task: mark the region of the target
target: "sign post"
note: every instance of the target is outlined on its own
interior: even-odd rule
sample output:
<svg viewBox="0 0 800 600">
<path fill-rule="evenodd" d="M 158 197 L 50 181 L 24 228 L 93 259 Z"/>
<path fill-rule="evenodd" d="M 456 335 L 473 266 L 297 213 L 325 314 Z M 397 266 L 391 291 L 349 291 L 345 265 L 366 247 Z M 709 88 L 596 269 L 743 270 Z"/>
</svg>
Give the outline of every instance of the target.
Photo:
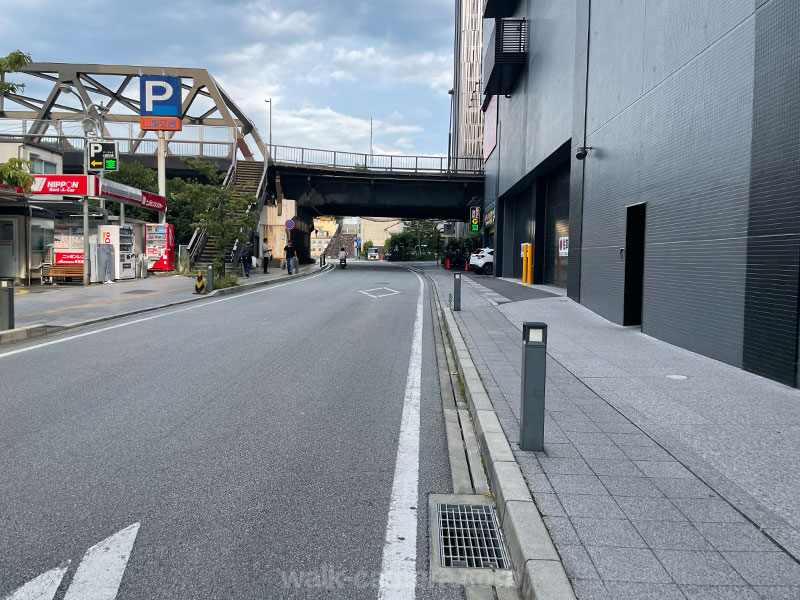
<svg viewBox="0 0 800 600">
<path fill-rule="evenodd" d="M 543 451 L 545 410 L 547 339 L 547 324 L 538 322 L 524 322 L 523 327 L 523 335 L 521 391 L 520 430 L 520 446 L 522 450 Z"/>
<path fill-rule="evenodd" d="M 182 127 L 182 89 L 180 77 L 160 76 L 140 76 L 140 130 L 157 130 L 158 140 L 157 159 L 159 195 L 165 197 L 166 193 L 165 178 L 165 166 L 166 144 L 164 131 L 180 131 Z M 159 220 L 162 224 L 166 222 L 166 212 L 160 213 Z"/>
</svg>

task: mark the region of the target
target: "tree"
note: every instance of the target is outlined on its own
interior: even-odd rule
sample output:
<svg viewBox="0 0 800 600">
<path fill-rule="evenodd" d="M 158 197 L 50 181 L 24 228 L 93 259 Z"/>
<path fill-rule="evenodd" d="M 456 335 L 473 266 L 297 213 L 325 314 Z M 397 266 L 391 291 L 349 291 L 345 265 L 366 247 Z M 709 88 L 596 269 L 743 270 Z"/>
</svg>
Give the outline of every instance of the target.
<svg viewBox="0 0 800 600">
<path fill-rule="evenodd" d="M 248 207 L 257 201 L 256 197 L 239 186 L 231 188 L 222 187 L 223 176 L 218 172 L 216 165 L 202 160 L 186 161 L 206 183 L 193 179 L 184 182 L 180 190 L 173 194 L 173 199 L 193 206 L 194 220 L 191 226 L 203 229 L 213 241 L 215 270 L 224 275 L 225 250 L 236 242 L 243 243 L 248 239 L 250 232 L 257 224 L 259 216 L 255 211 L 247 212 Z"/>
<path fill-rule="evenodd" d="M 4 163 L 0 163 L 0 185 L 11 188 L 21 187 L 24 194 L 29 195 L 34 178 L 27 170 L 34 163 L 21 159 L 13 158 Z"/>
<path fill-rule="evenodd" d="M 362 243 L 361 255 L 365 257 L 367 257 L 369 249 L 375 246 L 372 240 L 367 240 L 363 245 Z"/>
<path fill-rule="evenodd" d="M 9 72 L 16 72 L 20 70 L 30 63 L 32 59 L 30 55 L 19 50 L 15 50 L 4 57 L 0 57 L 0 73 Z M 25 84 L 4 81 L 0 81 L 0 96 L 3 95 L 15 93 L 24 89 Z"/>
<path fill-rule="evenodd" d="M 439 236 L 439 232 L 434 221 L 426 220 L 403 221 L 404 228 L 403 233 L 407 235 L 413 249 L 413 254 L 417 260 L 429 260 L 435 257 L 438 251 Z"/>
</svg>

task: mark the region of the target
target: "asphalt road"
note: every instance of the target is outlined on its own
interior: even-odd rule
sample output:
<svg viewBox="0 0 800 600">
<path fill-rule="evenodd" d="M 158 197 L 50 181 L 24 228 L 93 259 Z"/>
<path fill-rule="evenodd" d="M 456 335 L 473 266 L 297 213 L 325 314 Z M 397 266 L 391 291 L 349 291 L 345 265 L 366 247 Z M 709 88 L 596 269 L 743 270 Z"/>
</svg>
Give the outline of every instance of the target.
<svg viewBox="0 0 800 600">
<path fill-rule="evenodd" d="M 1 350 L 0 369 L 0 599 L 27 584 L 45 589 L 63 570 L 57 598 L 115 598 L 114 572 L 122 576 L 117 599 L 375 598 L 378 594 L 396 463 L 420 285 L 418 276 L 402 268 L 363 263 L 279 285 L 114 322 Z M 451 492 L 427 285 L 424 290 L 421 360 L 417 542 L 418 598 L 462 598 L 461 590 L 425 586 L 428 556 L 427 495 Z"/>
</svg>

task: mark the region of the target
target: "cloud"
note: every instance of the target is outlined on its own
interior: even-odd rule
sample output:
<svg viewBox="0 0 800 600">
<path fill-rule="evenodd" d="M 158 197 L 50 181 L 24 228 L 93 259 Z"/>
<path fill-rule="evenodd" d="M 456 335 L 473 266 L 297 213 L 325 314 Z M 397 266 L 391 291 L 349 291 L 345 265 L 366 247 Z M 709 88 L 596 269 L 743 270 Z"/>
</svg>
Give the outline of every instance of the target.
<svg viewBox="0 0 800 600">
<path fill-rule="evenodd" d="M 255 33 L 260 36 L 276 37 L 286 35 L 310 35 L 314 33 L 315 25 L 320 15 L 298 10 L 287 12 L 275 9 L 271 6 L 266 6 L 260 2 L 250 2 L 240 9 L 247 15 L 245 20 L 249 28 Z"/>
<path fill-rule="evenodd" d="M 405 55 L 400 48 L 387 46 L 379 50 L 373 47 L 358 49 L 337 48 L 332 61 L 335 66 L 370 75 L 384 81 L 391 80 L 424 85 L 445 96 L 452 85 L 452 56 L 443 53 L 427 52 Z"/>
</svg>

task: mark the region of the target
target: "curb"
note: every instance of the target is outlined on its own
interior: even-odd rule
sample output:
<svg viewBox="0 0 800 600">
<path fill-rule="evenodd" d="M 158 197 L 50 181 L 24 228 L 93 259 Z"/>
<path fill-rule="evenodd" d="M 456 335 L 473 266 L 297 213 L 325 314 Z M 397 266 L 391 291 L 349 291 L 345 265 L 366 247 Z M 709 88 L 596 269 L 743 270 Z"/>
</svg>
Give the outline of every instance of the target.
<svg viewBox="0 0 800 600">
<path fill-rule="evenodd" d="M 68 330 L 92 325 L 112 320 L 179 306 L 209 298 L 251 291 L 251 288 L 266 286 L 291 280 L 299 279 L 331 270 L 333 266 L 327 265 L 322 268 L 314 271 L 301 273 L 296 276 L 285 275 L 271 280 L 245 283 L 241 285 L 222 289 L 216 289 L 208 294 L 160 305 L 97 318 L 64 325 L 57 325 L 37 324 L 0 332 L 0 346 L 21 342 Z"/>
<path fill-rule="evenodd" d="M 463 381 L 470 409 L 492 489 L 495 494 L 499 520 L 511 557 L 515 573 L 525 600 L 576 600 L 576 597 L 548 531 L 536 506 L 475 366 L 450 308 L 442 307 L 446 326 L 452 342 L 458 368 Z"/>
</svg>

